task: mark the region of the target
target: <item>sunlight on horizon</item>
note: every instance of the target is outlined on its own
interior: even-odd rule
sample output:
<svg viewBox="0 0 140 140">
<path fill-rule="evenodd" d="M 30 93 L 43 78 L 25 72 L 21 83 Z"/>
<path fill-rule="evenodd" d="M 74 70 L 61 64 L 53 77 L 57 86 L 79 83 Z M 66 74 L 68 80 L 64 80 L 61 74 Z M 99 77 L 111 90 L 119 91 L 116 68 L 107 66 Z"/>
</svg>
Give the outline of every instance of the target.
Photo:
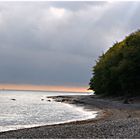
<svg viewBox="0 0 140 140">
<path fill-rule="evenodd" d="M 81 87 L 65 86 L 55 86 L 39 85 L 26 85 L 10 84 L 0 84 L 0 89 L 3 90 L 28 90 L 43 91 L 49 91 L 64 92 L 93 92 L 90 90 L 88 90 L 88 87 Z"/>
</svg>

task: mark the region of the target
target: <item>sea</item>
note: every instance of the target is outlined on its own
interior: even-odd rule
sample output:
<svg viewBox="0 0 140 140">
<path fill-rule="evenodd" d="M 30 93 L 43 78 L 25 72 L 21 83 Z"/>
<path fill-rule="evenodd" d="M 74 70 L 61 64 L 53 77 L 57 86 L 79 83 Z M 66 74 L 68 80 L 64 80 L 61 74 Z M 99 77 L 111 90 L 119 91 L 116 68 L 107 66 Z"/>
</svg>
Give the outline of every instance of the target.
<svg viewBox="0 0 140 140">
<path fill-rule="evenodd" d="M 11 91 L 1 90 L 0 93 L 0 132 L 19 129 L 47 125 L 56 124 L 74 121 L 83 120 L 94 118 L 97 116 L 97 111 L 92 111 L 86 110 L 82 107 L 77 107 L 79 106 L 58 102 L 57 102 L 47 97 L 51 96 L 55 96 L 62 95 L 60 96 L 67 95 L 84 95 L 86 96 L 91 94 L 89 93 L 76 93 L 60 92 L 56 92 L 26 91 Z"/>
</svg>

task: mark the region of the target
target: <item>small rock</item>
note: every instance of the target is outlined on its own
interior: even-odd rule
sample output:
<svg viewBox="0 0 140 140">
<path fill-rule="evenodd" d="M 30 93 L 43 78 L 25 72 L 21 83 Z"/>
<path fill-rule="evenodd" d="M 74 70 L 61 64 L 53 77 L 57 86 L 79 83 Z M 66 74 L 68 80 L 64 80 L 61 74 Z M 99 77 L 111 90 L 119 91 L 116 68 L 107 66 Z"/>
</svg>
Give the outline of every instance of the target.
<svg viewBox="0 0 140 140">
<path fill-rule="evenodd" d="M 129 104 L 128 99 L 126 99 L 122 102 L 125 104 Z"/>
<path fill-rule="evenodd" d="M 135 101 L 131 98 L 130 97 L 129 101 L 131 104 Z"/>
<path fill-rule="evenodd" d="M 61 102 L 66 102 L 68 100 L 66 99 L 62 99 Z"/>
<path fill-rule="evenodd" d="M 17 99 L 12 98 L 14 99 L 10 99 L 14 101 Z"/>
<path fill-rule="evenodd" d="M 76 103 L 77 103 L 81 104 L 85 102 L 78 100 L 77 100 L 72 100 Z"/>
<path fill-rule="evenodd" d="M 129 114 L 127 118 L 131 118 L 131 114 L 130 116 Z"/>
</svg>

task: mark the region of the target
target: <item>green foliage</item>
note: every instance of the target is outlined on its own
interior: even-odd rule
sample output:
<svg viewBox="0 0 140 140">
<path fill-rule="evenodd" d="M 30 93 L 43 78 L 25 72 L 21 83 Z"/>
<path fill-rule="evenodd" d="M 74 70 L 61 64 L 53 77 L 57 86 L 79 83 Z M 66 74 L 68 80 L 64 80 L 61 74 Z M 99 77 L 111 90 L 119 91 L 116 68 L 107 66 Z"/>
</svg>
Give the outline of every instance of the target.
<svg viewBox="0 0 140 140">
<path fill-rule="evenodd" d="M 118 42 L 113 45 L 106 53 L 99 57 L 98 61 L 97 61 L 95 66 L 93 68 L 93 76 L 90 81 L 89 86 L 90 84 L 90 89 L 94 90 L 97 95 L 119 96 L 135 96 L 140 94 L 140 30 L 136 32 L 131 34 L 122 41 L 118 43 Z"/>
</svg>

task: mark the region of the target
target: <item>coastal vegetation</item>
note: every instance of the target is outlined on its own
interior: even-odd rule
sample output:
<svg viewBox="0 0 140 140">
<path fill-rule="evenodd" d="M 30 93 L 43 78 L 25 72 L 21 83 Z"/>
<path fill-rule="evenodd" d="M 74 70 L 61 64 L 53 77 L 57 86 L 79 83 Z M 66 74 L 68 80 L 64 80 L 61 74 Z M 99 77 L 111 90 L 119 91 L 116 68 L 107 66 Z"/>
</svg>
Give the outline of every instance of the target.
<svg viewBox="0 0 140 140">
<path fill-rule="evenodd" d="M 119 42 L 117 42 L 105 53 L 100 56 L 96 62 L 96 64 L 93 68 L 93 76 L 90 81 L 89 86 L 90 84 L 90 89 L 95 91 L 95 94 L 99 95 L 112 96 L 121 96 L 130 97 L 136 96 L 140 94 L 140 30 L 139 30 L 135 32 L 126 37 L 123 41 Z"/>
</svg>

